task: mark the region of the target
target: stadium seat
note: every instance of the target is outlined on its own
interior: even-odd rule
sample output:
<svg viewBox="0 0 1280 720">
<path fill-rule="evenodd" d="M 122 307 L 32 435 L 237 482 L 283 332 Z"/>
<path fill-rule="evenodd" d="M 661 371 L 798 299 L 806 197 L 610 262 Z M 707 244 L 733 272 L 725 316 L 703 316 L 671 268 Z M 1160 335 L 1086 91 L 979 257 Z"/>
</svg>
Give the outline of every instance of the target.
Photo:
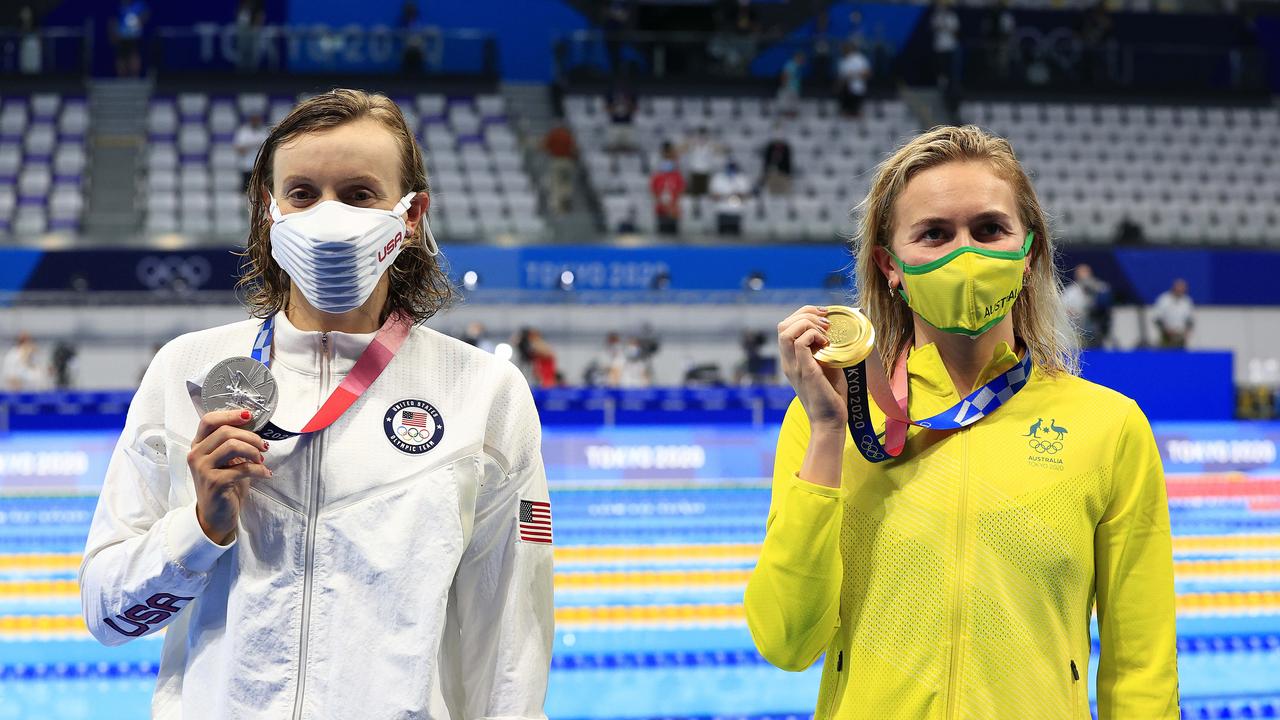
<svg viewBox="0 0 1280 720">
<path fill-rule="evenodd" d="M 154 137 L 162 137 L 175 135 L 178 127 L 178 119 L 177 110 L 171 102 L 152 102 L 148 110 L 147 125 L 148 132 Z"/>
<path fill-rule="evenodd" d="M 215 138 L 221 137 L 230 140 L 240 126 L 240 119 L 235 107 L 230 100 L 216 101 L 210 108 L 208 118 L 208 129 Z"/>
<path fill-rule="evenodd" d="M 0 107 L 0 137 L 7 138 L 17 138 L 22 136 L 28 126 L 28 112 L 26 102 L 21 99 L 6 99 Z"/>
<path fill-rule="evenodd" d="M 209 97 L 203 93 L 188 92 L 179 94 L 176 101 L 179 116 L 183 122 L 203 119 L 209 107 Z"/>
</svg>

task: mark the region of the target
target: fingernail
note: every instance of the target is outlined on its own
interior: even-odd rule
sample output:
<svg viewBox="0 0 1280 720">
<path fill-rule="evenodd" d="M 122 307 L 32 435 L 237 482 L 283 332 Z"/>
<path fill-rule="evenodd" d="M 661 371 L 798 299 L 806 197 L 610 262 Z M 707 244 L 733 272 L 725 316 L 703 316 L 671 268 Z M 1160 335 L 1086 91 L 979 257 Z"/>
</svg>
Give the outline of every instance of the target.
<svg viewBox="0 0 1280 720">
<path fill-rule="evenodd" d="M 241 414 L 241 419 L 246 420 L 251 419 L 252 415 L 250 411 L 244 410 Z"/>
<path fill-rule="evenodd" d="M 825 306 L 820 306 L 816 308 L 818 309 L 817 310 L 821 312 L 827 312 L 827 307 Z"/>
<path fill-rule="evenodd" d="M 273 476 L 273 473 L 270 468 L 267 468 L 266 470 L 268 477 Z"/>
<path fill-rule="evenodd" d="M 265 463 L 265 456 L 261 456 L 260 454 L 259 461 L 258 459 L 259 464 Z"/>
<path fill-rule="evenodd" d="M 824 325 L 829 325 L 831 321 L 827 318 L 823 317 L 818 320 Z"/>
<path fill-rule="evenodd" d="M 265 441 L 264 441 L 263 445 L 264 449 L 264 451 L 268 449 L 269 449 L 269 442 Z"/>
</svg>

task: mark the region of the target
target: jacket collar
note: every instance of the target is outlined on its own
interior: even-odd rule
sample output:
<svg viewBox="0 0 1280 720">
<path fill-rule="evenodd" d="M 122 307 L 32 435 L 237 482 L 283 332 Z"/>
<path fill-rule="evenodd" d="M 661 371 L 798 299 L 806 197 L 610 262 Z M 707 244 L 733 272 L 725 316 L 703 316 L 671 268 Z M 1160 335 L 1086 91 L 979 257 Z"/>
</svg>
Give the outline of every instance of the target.
<svg viewBox="0 0 1280 720">
<path fill-rule="evenodd" d="M 909 350 L 907 366 L 910 391 L 914 392 L 921 391 L 937 397 L 957 402 L 960 398 L 935 344 L 931 343 Z M 986 384 L 1018 363 L 1020 359 L 1008 343 L 1002 342 L 993 349 L 992 356 L 979 375 L 974 389 Z"/>
<path fill-rule="evenodd" d="M 321 370 L 321 355 L 326 343 L 322 342 L 322 336 L 327 336 L 330 371 L 338 375 L 346 375 L 377 333 L 354 334 L 332 331 L 325 333 L 299 330 L 287 318 L 283 311 L 276 313 L 272 352 L 272 363 L 279 363 L 299 372 L 318 376 Z"/>
</svg>

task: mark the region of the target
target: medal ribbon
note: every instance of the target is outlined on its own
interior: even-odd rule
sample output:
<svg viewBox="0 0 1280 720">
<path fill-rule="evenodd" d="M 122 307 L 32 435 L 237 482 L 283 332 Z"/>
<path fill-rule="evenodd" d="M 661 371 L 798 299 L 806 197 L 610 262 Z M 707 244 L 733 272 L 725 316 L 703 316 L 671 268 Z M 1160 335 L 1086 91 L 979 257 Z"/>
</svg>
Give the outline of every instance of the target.
<svg viewBox="0 0 1280 720">
<path fill-rule="evenodd" d="M 966 427 L 994 412 L 1025 386 L 1031 374 L 1032 362 L 1029 352 L 1013 367 L 971 393 L 951 408 L 925 419 L 913 420 L 908 416 L 907 353 L 905 349 L 898 357 L 890 388 L 878 353 L 874 352 L 862 363 L 844 369 L 847 386 L 848 423 L 851 435 L 864 458 L 873 463 L 883 462 L 900 455 L 905 445 L 907 426 L 912 425 L 933 430 L 953 430 Z M 868 402 L 868 391 L 886 415 L 885 439 L 882 444 L 871 421 Z"/>
<path fill-rule="evenodd" d="M 282 440 L 322 430 L 333 424 L 374 382 L 390 363 L 409 334 L 412 326 L 411 318 L 401 313 L 391 313 L 381 327 L 374 338 L 362 353 L 351 370 L 302 430 L 296 432 L 282 429 L 270 422 L 256 433 L 267 440 Z M 274 329 L 274 315 L 264 321 L 254 342 L 251 357 L 269 367 Z"/>
</svg>

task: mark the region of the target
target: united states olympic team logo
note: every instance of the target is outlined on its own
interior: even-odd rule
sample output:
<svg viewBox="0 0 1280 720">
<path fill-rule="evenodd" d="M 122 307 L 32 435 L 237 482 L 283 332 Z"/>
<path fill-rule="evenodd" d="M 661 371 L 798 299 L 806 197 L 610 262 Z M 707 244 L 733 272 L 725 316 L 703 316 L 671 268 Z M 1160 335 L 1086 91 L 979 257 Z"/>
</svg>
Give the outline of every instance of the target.
<svg viewBox="0 0 1280 720">
<path fill-rule="evenodd" d="M 441 414 L 434 406 L 421 400 L 407 399 L 396 403 L 387 410 L 384 417 L 384 432 L 389 440 L 398 450 L 410 454 L 423 454 L 438 445 L 444 435 L 444 426 Z"/>
</svg>

